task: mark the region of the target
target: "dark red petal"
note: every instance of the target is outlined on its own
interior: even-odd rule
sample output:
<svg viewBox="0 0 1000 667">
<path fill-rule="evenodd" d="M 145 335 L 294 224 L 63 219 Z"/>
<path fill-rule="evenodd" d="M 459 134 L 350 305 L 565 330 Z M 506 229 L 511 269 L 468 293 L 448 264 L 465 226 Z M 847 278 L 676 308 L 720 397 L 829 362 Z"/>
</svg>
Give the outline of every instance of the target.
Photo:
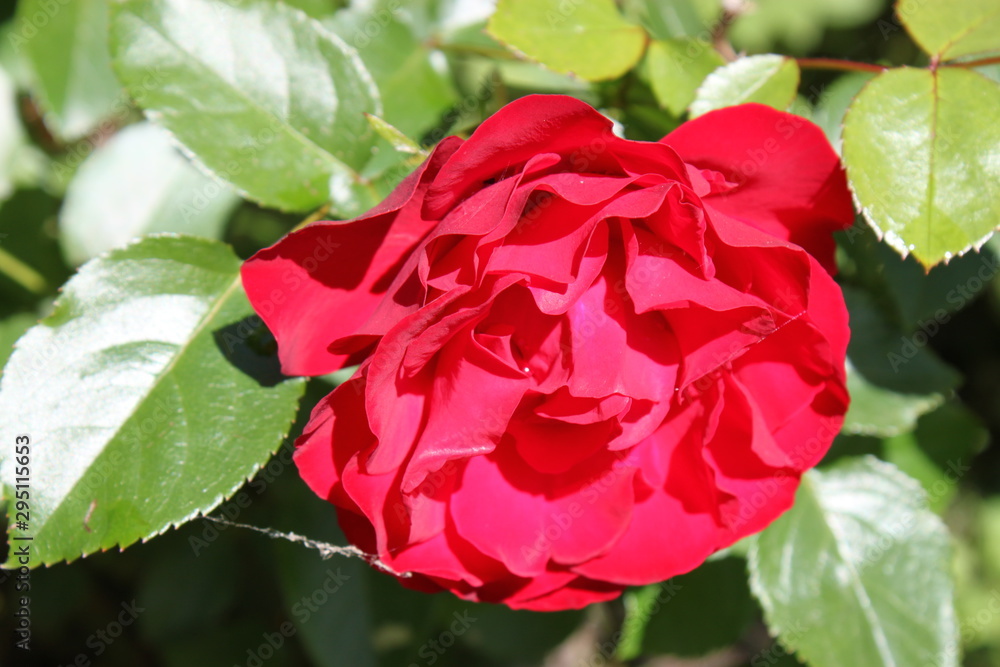
<svg viewBox="0 0 1000 667">
<path fill-rule="evenodd" d="M 595 423 L 575 424 L 553 419 L 546 419 L 532 415 L 520 414 L 512 421 L 508 430 L 520 456 L 533 469 L 546 474 L 561 474 L 601 451 L 607 449 L 608 443 L 623 430 L 616 420 L 611 419 Z"/>
<path fill-rule="evenodd" d="M 451 338 L 478 322 L 496 295 L 518 280 L 518 276 L 505 276 L 474 292 L 453 290 L 403 319 L 382 339 L 371 358 L 365 409 L 370 427 L 379 443 L 365 464 L 367 471 L 382 474 L 398 469 L 409 455 L 416 442 L 425 419 L 434 381 L 434 358 Z M 483 354 L 483 363 L 498 368 L 501 362 L 485 350 L 478 348 Z M 471 366 L 464 370 L 475 372 Z"/>
<path fill-rule="evenodd" d="M 360 373 L 351 380 L 341 385 L 315 407 L 304 433 L 296 442 L 295 461 L 303 479 L 314 492 L 342 508 L 341 522 L 356 526 L 357 522 L 343 516 L 345 509 L 363 515 L 374 531 L 376 554 L 387 554 L 391 545 L 407 539 L 409 523 L 394 474 L 375 476 L 362 473 L 358 468 L 358 459 L 374 445 L 374 439 L 365 421 L 363 407 L 364 378 Z M 363 534 L 368 531 L 357 529 Z"/>
<path fill-rule="evenodd" d="M 611 121 L 582 101 L 564 95 L 530 95 L 510 102 L 482 123 L 456 155 L 449 166 L 441 171 L 427 195 L 426 204 L 428 216 L 440 218 L 459 201 L 481 187 L 484 181 L 510 176 L 519 172 L 523 164 L 541 152 L 558 154 L 567 157 L 571 163 L 574 154 L 584 157 L 580 149 L 593 142 L 615 141 Z"/>
<path fill-rule="evenodd" d="M 403 477 L 403 491 L 407 492 L 419 485 L 430 472 L 436 470 L 449 461 L 488 453 L 496 447 L 530 383 L 527 373 L 509 368 L 474 342 L 470 330 L 459 334 L 439 352 L 434 366 L 424 371 L 433 377 L 422 430 L 414 446 Z"/>
<path fill-rule="evenodd" d="M 365 382 L 361 374 L 357 374 L 319 402 L 313 409 L 303 433 L 296 441 L 294 460 L 304 481 L 319 496 L 343 507 L 360 511 L 351 499 L 344 493 L 341 483 L 341 476 L 343 468 L 351 457 L 375 444 L 375 440 L 367 426 L 361 406 Z M 338 435 L 338 446 L 335 451 L 331 443 L 335 430 Z"/>
<path fill-rule="evenodd" d="M 277 339 L 283 373 L 291 375 L 321 375 L 340 369 L 351 357 L 350 352 L 331 353 L 327 348 L 337 339 L 350 335 L 373 313 L 401 263 L 434 223 L 419 216 L 422 195 L 429 181 L 461 144 L 460 140 L 452 138 L 441 143 L 419 169 L 402 182 L 386 200 L 363 218 L 344 222 L 317 222 L 287 236 L 271 247 L 261 250 L 241 266 L 243 284 L 252 305 Z"/>
<path fill-rule="evenodd" d="M 591 604 L 616 599 L 621 593 L 624 587 L 601 581 L 596 581 L 582 577 L 575 577 L 572 581 L 556 589 L 549 593 L 528 599 L 515 598 L 507 601 L 508 605 L 515 609 L 522 609 L 536 611 L 557 611 L 571 609 L 579 609 Z"/>
<path fill-rule="evenodd" d="M 704 448 L 704 458 L 715 472 L 715 483 L 729 498 L 720 507 L 726 531 L 720 531 L 718 549 L 727 546 L 741 537 L 760 531 L 791 506 L 799 481 L 791 456 L 775 439 L 758 407 L 751 397 L 751 390 L 741 386 L 734 377 L 723 378 L 725 389 L 721 401 L 725 406 L 714 435 Z"/>
</svg>

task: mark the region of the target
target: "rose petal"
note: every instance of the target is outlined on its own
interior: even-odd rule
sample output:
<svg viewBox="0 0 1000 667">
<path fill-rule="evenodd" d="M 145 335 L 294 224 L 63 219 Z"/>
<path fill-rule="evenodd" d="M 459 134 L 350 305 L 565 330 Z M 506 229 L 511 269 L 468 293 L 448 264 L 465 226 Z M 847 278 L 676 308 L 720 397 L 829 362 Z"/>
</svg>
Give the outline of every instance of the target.
<svg viewBox="0 0 1000 667">
<path fill-rule="evenodd" d="M 745 104 L 713 111 L 685 123 L 661 140 L 676 150 L 684 160 L 700 168 L 712 169 L 737 186 L 715 195 L 705 194 L 704 201 L 709 208 L 728 214 L 776 237 L 803 247 L 831 273 L 835 271 L 833 232 L 847 228 L 854 222 L 854 210 L 840 162 L 821 129 L 803 118 L 758 104 Z"/>
<path fill-rule="evenodd" d="M 726 406 L 726 413 L 720 421 L 716 434 L 705 446 L 704 456 L 715 472 L 715 483 L 730 496 L 722 506 L 723 520 L 732 533 L 726 544 L 747 535 L 760 531 L 791 506 L 799 481 L 790 456 L 775 440 L 759 410 L 745 388 L 732 378 L 726 378 L 723 382 L 725 388 L 723 400 Z"/>
<path fill-rule="evenodd" d="M 620 596 L 622 592 L 622 587 L 614 584 L 588 579 L 584 577 L 577 577 L 548 593 L 527 600 L 520 597 L 513 597 L 507 602 L 512 608 L 536 611 L 555 611 L 571 609 L 579 609 L 591 604 L 611 600 Z"/>
<path fill-rule="evenodd" d="M 573 563 L 593 557 L 610 547 L 629 524 L 632 502 L 632 480 L 636 469 L 627 465 L 611 466 L 619 458 L 610 454 L 592 459 L 585 468 L 562 475 L 546 475 L 538 473 L 519 459 L 511 443 L 505 441 L 492 454 L 469 459 L 460 488 L 452 496 L 450 511 L 459 534 L 483 553 L 502 562 L 516 575 L 531 577 L 544 572 L 550 559 L 565 563 Z"/>
<path fill-rule="evenodd" d="M 611 130 L 612 122 L 582 101 L 563 95 L 530 95 L 511 102 L 483 122 L 456 154 L 450 165 L 441 171 L 427 195 L 425 209 L 430 217 L 440 218 L 457 203 L 482 186 L 484 181 L 518 174 L 523 164 L 542 151 L 563 156 L 570 164 L 586 158 L 579 148 L 589 143 L 617 141 Z"/>
<path fill-rule="evenodd" d="M 369 475 L 359 470 L 358 459 L 374 445 L 374 438 L 365 421 L 362 407 L 365 380 L 360 371 L 349 381 L 341 385 L 315 407 L 303 435 L 297 440 L 294 458 L 303 479 L 313 491 L 341 507 L 364 515 L 374 530 L 377 554 L 386 554 L 393 544 L 405 543 L 409 532 L 409 518 L 403 508 L 402 496 L 399 492 L 398 474 Z M 338 446 L 331 449 L 330 442 L 336 442 Z"/>
<path fill-rule="evenodd" d="M 625 395 L 635 399 L 659 400 L 672 394 L 675 386 L 678 358 L 672 334 L 659 313 L 635 314 L 631 301 L 626 298 L 624 286 L 616 277 L 620 270 L 620 261 L 613 267 L 609 262 L 601 276 L 587 292 L 571 307 L 566 316 L 570 325 L 570 344 L 573 372 L 566 384 L 574 396 L 600 398 L 614 394 Z"/>
<path fill-rule="evenodd" d="M 377 307 L 392 275 L 410 251 L 433 226 L 434 221 L 421 218 L 420 211 L 423 194 L 434 175 L 461 144 L 460 139 L 442 141 L 420 168 L 401 183 L 385 201 L 364 217 L 348 222 L 317 222 L 289 235 L 271 247 L 261 250 L 243 264 L 241 270 L 242 281 L 250 302 L 277 339 L 283 372 L 290 375 L 323 375 L 334 371 L 349 363 L 352 354 L 372 341 L 360 341 L 356 349 L 334 353 L 328 352 L 328 346 L 339 338 L 353 334 Z"/>
<path fill-rule="evenodd" d="M 556 419 L 548 419 L 530 413 L 537 411 L 526 407 L 511 422 L 508 432 L 521 458 L 533 469 L 543 474 L 558 474 L 565 473 L 602 450 L 606 450 L 609 442 L 622 431 L 620 424 L 614 419 L 588 423 L 569 423 Z"/>
<path fill-rule="evenodd" d="M 625 585 L 641 585 L 660 581 L 691 570 L 719 547 L 720 537 L 717 492 L 706 465 L 701 458 L 701 440 L 697 437 L 676 438 L 674 428 L 662 428 L 633 450 L 641 470 L 656 466 L 657 459 L 666 462 L 666 478 L 663 487 L 654 487 L 636 498 L 628 528 L 610 550 L 595 558 L 572 566 L 573 571 L 590 578 Z"/>
<path fill-rule="evenodd" d="M 510 419 L 531 383 L 527 373 L 510 369 L 473 341 L 471 328 L 447 343 L 438 355 L 433 369 L 428 369 L 430 389 L 422 430 L 415 444 L 403 478 L 403 491 L 407 492 L 419 485 L 430 471 L 438 469 L 447 461 L 486 454 L 496 447 L 507 428 Z"/>
</svg>

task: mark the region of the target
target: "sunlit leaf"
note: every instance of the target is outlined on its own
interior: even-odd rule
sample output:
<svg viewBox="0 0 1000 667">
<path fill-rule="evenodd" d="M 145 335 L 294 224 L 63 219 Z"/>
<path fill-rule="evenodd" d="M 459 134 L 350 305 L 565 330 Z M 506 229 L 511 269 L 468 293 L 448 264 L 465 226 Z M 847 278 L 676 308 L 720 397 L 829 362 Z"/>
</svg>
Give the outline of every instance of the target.
<svg viewBox="0 0 1000 667">
<path fill-rule="evenodd" d="M 794 59 L 776 55 L 761 55 L 742 58 L 719 68 L 705 79 L 697 91 L 696 96 L 690 107 L 691 116 L 695 117 L 716 109 L 751 102 L 761 103 L 782 110 L 787 109 L 794 100 L 799 81 L 799 69 Z"/>
<path fill-rule="evenodd" d="M 566 2 L 562 0 L 499 0 L 496 12 L 489 21 L 488 30 L 497 39 L 557 72 L 574 74 L 584 79 L 594 81 L 616 78 L 631 69 L 640 59 L 645 48 L 647 38 L 643 29 L 624 20 L 612 0 L 583 0 L 576 2 Z"/>
<path fill-rule="evenodd" d="M 66 140 L 74 140 L 88 133 L 106 116 L 127 114 L 126 100 L 111 69 L 107 43 L 109 0 L 74 0 L 70 2 L 47 0 L 19 0 L 15 25 L 8 38 L 16 49 L 26 54 L 32 75 L 31 79 L 43 107 L 48 113 L 46 120 L 50 128 Z"/>
<path fill-rule="evenodd" d="M 952 667 L 958 665 L 958 632 L 953 601 L 953 584 L 949 573 L 950 539 L 943 522 L 928 508 L 926 496 L 919 484 L 886 463 L 869 457 L 849 460 L 828 471 L 813 470 L 805 475 L 793 507 L 758 536 L 750 551 L 751 588 L 762 605 L 769 629 L 812 667 L 885 667 L 929 664 Z"/>
<path fill-rule="evenodd" d="M 942 60 L 948 60 L 979 53 L 1000 51 L 1000 7 L 995 0 L 951 0 L 947 3 L 922 0 L 898 0 L 896 12 L 916 42 L 926 51 Z"/>
<path fill-rule="evenodd" d="M 723 58 L 709 43 L 690 39 L 674 39 L 652 42 L 647 52 L 646 61 L 648 78 L 658 102 L 674 115 L 681 115 L 695 98 L 696 91 L 708 75 L 724 64 Z"/>
<path fill-rule="evenodd" d="M 27 529 L 17 532 L 33 536 L 33 566 L 67 560 L 152 537 L 213 507 L 243 484 L 279 446 L 296 412 L 304 382 L 285 379 L 277 370 L 276 359 L 240 285 L 239 261 L 227 246 L 201 238 L 162 236 L 147 239 L 87 263 L 65 286 L 51 314 L 21 338 L 0 379 L 0 433 L 11 443 L 17 434 L 29 434 L 31 440 L 30 515 Z M 13 459 L 6 456 L 0 464 L 0 479 L 10 492 L 20 475 Z"/>
<path fill-rule="evenodd" d="M 363 113 L 382 114 L 377 90 L 355 51 L 307 15 L 286 5 L 255 0 L 125 0 L 116 4 L 112 19 L 111 40 L 116 70 L 128 89 L 150 116 L 164 126 L 213 174 L 231 183 L 248 198 L 284 210 L 308 210 L 328 201 L 330 176 L 336 173 L 352 179 L 369 160 L 375 137 Z"/>
<path fill-rule="evenodd" d="M 927 267 L 981 245 L 1000 224 L 1000 125 L 992 120 L 1000 103 L 1000 85 L 974 72 L 957 68 L 922 69 L 901 68 L 885 71 L 868 84 L 850 107 L 844 123 L 843 156 L 852 188 L 870 225 L 901 255 L 911 253 Z"/>
</svg>

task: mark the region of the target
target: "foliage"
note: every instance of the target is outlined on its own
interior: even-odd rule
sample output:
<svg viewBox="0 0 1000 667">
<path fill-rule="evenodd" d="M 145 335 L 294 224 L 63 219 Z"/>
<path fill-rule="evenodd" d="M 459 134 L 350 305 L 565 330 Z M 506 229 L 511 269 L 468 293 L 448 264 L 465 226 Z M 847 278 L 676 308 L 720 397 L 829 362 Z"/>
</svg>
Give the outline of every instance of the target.
<svg viewBox="0 0 1000 667">
<path fill-rule="evenodd" d="M 355 0 L 20 0 L 0 13 L 0 481 L 13 567 L 19 537 L 32 536 L 32 653 L 0 646 L 0 664 L 70 664 L 79 656 L 105 664 L 431 665 L 600 664 L 659 656 L 713 655 L 726 665 L 1000 665 L 1000 461 L 987 443 L 1000 432 L 1000 244 L 990 237 L 1000 225 L 1000 11 L 993 0 L 878 0 L 724 3 L 714 0 Z M 847 371 L 853 404 L 831 454 L 803 483 L 793 508 L 765 531 L 676 580 L 628 592 L 622 601 L 583 611 L 533 615 L 405 590 L 356 559 L 321 560 L 313 550 L 198 518 L 205 513 L 343 544 L 328 507 L 305 490 L 290 459 L 291 443 L 314 404 L 344 375 L 307 381 L 279 374 L 273 339 L 250 309 L 238 277 L 239 261 L 311 217 L 355 217 L 380 201 L 445 135 L 465 135 L 511 99 L 537 92 L 569 93 L 599 108 L 628 138 L 655 141 L 687 119 L 720 107 L 754 101 L 801 114 L 819 123 L 840 153 L 860 211 L 856 226 L 838 238 L 838 265 L 853 332 Z M 18 528 L 15 438 L 31 435 L 30 520 Z M 0 573 L 3 634 L 14 637 L 17 577 Z"/>
</svg>

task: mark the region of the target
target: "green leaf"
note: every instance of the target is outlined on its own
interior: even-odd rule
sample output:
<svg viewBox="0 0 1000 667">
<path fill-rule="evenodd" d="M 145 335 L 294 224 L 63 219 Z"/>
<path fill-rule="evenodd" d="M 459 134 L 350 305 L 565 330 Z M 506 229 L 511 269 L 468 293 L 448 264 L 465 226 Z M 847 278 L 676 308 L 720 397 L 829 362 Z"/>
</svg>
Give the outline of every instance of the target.
<svg viewBox="0 0 1000 667">
<path fill-rule="evenodd" d="M 325 18 L 334 13 L 339 3 L 338 0 L 279 0 L 290 6 L 299 9 L 314 18 L 321 19 Z"/>
<path fill-rule="evenodd" d="M 903 258 L 885 243 L 879 242 L 870 228 L 865 225 L 852 228 L 843 235 L 841 246 L 853 261 L 853 266 L 847 266 L 847 273 L 853 271 L 855 280 L 876 296 L 887 308 L 888 314 L 906 333 L 921 330 L 932 337 L 952 319 L 952 314 L 970 304 L 990 283 L 1000 270 L 1000 255 L 988 244 L 976 252 L 971 252 L 925 270 L 913 256 Z"/>
<path fill-rule="evenodd" d="M 847 113 L 843 134 L 843 156 L 851 185 L 869 223 L 901 255 L 912 253 L 926 268 L 983 244 L 1000 222 L 1000 125 L 991 120 L 1000 103 L 1000 85 L 977 73 L 959 68 L 942 67 L 933 72 L 925 69 L 900 68 L 881 73 L 864 88 Z"/>
<path fill-rule="evenodd" d="M 13 19 L 0 23 L 0 69 L 4 69 L 18 89 L 30 89 L 32 75 L 28 68 L 27 58 L 23 52 L 24 41 L 17 35 L 19 29 L 24 29 L 25 25 Z"/>
<path fill-rule="evenodd" d="M 982 552 L 982 565 L 987 571 L 990 578 L 994 580 L 1000 580 L 1000 498 L 994 495 L 983 500 L 978 508 L 977 516 L 978 530 L 980 534 L 980 548 Z"/>
<path fill-rule="evenodd" d="M 1000 6 L 993 0 L 954 0 L 944 3 L 921 0 L 898 0 L 896 12 L 912 37 L 925 51 L 941 60 L 946 61 L 973 54 L 1000 51 Z"/>
<path fill-rule="evenodd" d="M 503 665 L 542 665 L 547 654 L 573 634 L 583 624 L 583 614 L 577 610 L 540 613 L 523 610 L 513 610 L 503 605 L 467 602 L 452 596 L 440 596 L 432 608 L 433 614 L 427 627 L 415 633 L 417 641 L 421 643 L 410 655 L 411 660 L 396 663 L 385 661 L 381 664 L 409 665 L 426 657 L 436 644 L 429 644 L 454 628 L 459 629 L 467 627 L 458 638 L 460 655 L 448 663 L 457 667 L 482 664 Z M 425 603 L 416 610 L 418 619 L 429 615 Z"/>
<path fill-rule="evenodd" d="M 826 472 L 813 470 L 805 474 L 793 508 L 760 534 L 749 552 L 750 586 L 763 607 L 769 629 L 777 634 L 780 642 L 813 667 L 885 667 L 919 665 L 958 666 L 958 632 L 953 601 L 953 586 L 949 572 L 950 538 L 941 520 L 928 509 L 925 494 L 918 484 L 887 463 L 868 457 L 850 460 Z"/>
<path fill-rule="evenodd" d="M 646 61 L 648 78 L 658 102 L 675 116 L 682 115 L 695 98 L 696 91 L 708 75 L 724 64 L 724 59 L 709 43 L 687 38 L 651 42 L 647 52 Z"/>
<path fill-rule="evenodd" d="M 31 514 L 27 534 L 33 536 L 34 567 L 149 538 L 212 509 L 265 463 L 281 442 L 294 417 L 304 382 L 282 378 L 259 330 L 239 280 L 239 259 L 222 243 L 189 237 L 161 236 L 147 239 L 87 263 L 64 287 L 52 314 L 22 337 L 0 380 L 0 433 L 11 443 L 16 433 L 31 436 Z M 9 492 L 17 476 L 12 458 L 0 462 L 0 477 Z"/>
<path fill-rule="evenodd" d="M 0 54 L 0 203 L 7 199 L 17 187 L 35 187 L 47 180 L 46 173 L 48 158 L 42 151 L 29 142 L 22 124 L 18 107 L 18 91 L 19 83 L 11 65 L 4 63 Z M 0 32 L 0 40 L 5 40 L 6 35 Z"/>
<path fill-rule="evenodd" d="M 14 343 L 32 326 L 37 323 L 38 318 L 32 314 L 26 313 L 17 313 L 0 320 L 0 370 L 4 366 L 13 350 Z"/>
<path fill-rule="evenodd" d="M 1000 614 L 996 613 L 1000 599 L 1000 590 L 996 587 L 1000 580 L 1000 496 L 988 495 L 984 498 L 976 498 L 970 495 L 967 499 L 963 498 L 962 523 L 966 525 L 971 524 L 965 539 L 956 543 L 957 599 L 959 626 L 962 631 L 962 641 L 967 659 L 965 664 L 991 667 L 997 663 L 998 651 L 1000 644 Z M 971 522 L 965 517 L 975 517 Z"/>
<path fill-rule="evenodd" d="M 499 0 L 496 11 L 488 23 L 488 32 L 497 39 L 557 72 L 574 74 L 585 80 L 596 81 L 618 78 L 638 63 L 646 46 L 647 36 L 642 28 L 624 20 L 612 0 L 580 0 L 572 3 L 561 0 Z"/>
<path fill-rule="evenodd" d="M 615 657 L 620 662 L 628 662 L 634 660 L 642 654 L 642 645 L 650 619 L 658 609 L 658 600 L 663 586 L 673 586 L 673 582 L 669 581 L 662 584 L 647 585 L 626 590 L 622 597 L 624 616 L 621 627 L 621 636 L 616 648 Z"/>
<path fill-rule="evenodd" d="M 674 578 L 665 584 L 676 586 L 676 592 L 667 603 L 660 605 L 651 616 L 644 635 L 643 653 L 647 655 L 669 654 L 683 656 L 701 656 L 713 650 L 738 642 L 756 615 L 756 608 L 749 591 L 744 559 L 731 557 L 706 562 L 691 572 Z"/>
<path fill-rule="evenodd" d="M 142 564 L 135 596 L 147 606 L 142 618 L 142 639 L 154 645 L 171 646 L 181 637 L 190 638 L 202 635 L 199 629 L 230 624 L 233 607 L 239 605 L 238 595 L 245 589 L 242 584 L 245 564 L 245 554 L 236 540 L 218 539 L 210 543 L 211 548 L 201 546 L 199 537 L 192 528 L 199 528 L 202 522 L 193 522 L 178 531 L 155 542 L 155 549 L 137 551 L 131 554 L 141 559 Z"/>
<path fill-rule="evenodd" d="M 304 13 L 283 4 L 253 0 L 123 0 L 113 10 L 111 38 L 117 72 L 131 94 L 213 174 L 233 184 L 245 197 L 282 210 L 307 210 L 329 201 L 329 178 L 336 173 L 351 179 L 369 161 L 375 137 L 363 113 L 382 114 L 377 90 L 355 51 Z"/>
<path fill-rule="evenodd" d="M 992 64 L 975 68 L 974 70 L 994 81 L 1000 82 L 1000 63 Z"/>
<path fill-rule="evenodd" d="M 829 28 L 838 29 L 851 28 L 875 20 L 884 9 L 883 3 L 870 0 L 759 0 L 741 6 L 737 16 L 729 27 L 728 34 L 737 52 L 763 53 L 776 49 L 791 55 L 805 55 L 820 45 Z"/>
<path fill-rule="evenodd" d="M 927 493 L 931 509 L 939 514 L 943 513 L 957 493 L 958 483 L 972 468 L 972 458 L 986 446 L 989 436 L 977 417 L 959 403 L 952 401 L 921 417 L 913 431 L 899 435 L 884 441 L 884 458 L 921 483 Z"/>
<path fill-rule="evenodd" d="M 800 72 L 795 59 L 777 55 L 759 55 L 741 58 L 718 69 L 707 77 L 697 91 L 696 96 L 690 107 L 691 117 L 696 117 L 715 109 L 751 102 L 765 104 L 781 110 L 787 109 L 795 98 Z"/>
<path fill-rule="evenodd" d="M 116 111 L 116 105 L 125 108 L 125 101 L 111 68 L 107 45 L 108 0 L 73 0 L 69 2 L 45 0 L 22 0 L 18 3 L 17 26 L 9 37 L 17 49 L 23 48 L 32 73 L 33 87 L 47 113 L 46 124 L 64 140 L 75 140 L 89 133 L 104 118 Z"/>
<path fill-rule="evenodd" d="M 887 320 L 883 312 L 869 294 L 855 288 L 845 287 L 843 291 L 850 315 L 851 340 L 848 349 L 848 390 L 852 398 L 843 428 L 844 433 L 886 436 L 896 435 L 911 429 L 919 416 L 941 405 L 960 379 L 957 373 L 938 359 L 927 346 L 929 339 L 925 332 L 905 333 Z"/>
<path fill-rule="evenodd" d="M 872 79 L 874 75 L 866 72 L 853 72 L 841 76 L 822 90 L 816 106 L 809 117 L 812 121 L 822 128 L 832 146 L 839 151 L 841 147 L 841 138 L 844 116 L 849 106 L 866 83 Z"/>
<path fill-rule="evenodd" d="M 272 245 L 302 222 L 301 216 L 294 214 L 280 212 L 273 209 L 266 209 L 249 202 L 244 202 L 236 210 L 227 224 L 226 239 L 239 257 L 249 257 L 262 248 Z"/>
<path fill-rule="evenodd" d="M 622 4 L 625 17 L 643 26 L 655 39 L 664 40 L 680 37 L 698 37 L 703 41 L 709 37 L 711 29 L 722 9 L 720 0 L 673 0 L 669 3 L 658 0 L 624 0 Z"/>
<path fill-rule="evenodd" d="M 950 401 L 937 410 L 921 417 L 914 434 L 928 461 L 943 470 L 953 469 L 956 463 L 967 464 L 988 445 L 989 434 L 978 416 L 958 401 Z"/>
<path fill-rule="evenodd" d="M 192 166 L 176 149 L 168 132 L 149 122 L 126 127 L 88 157 L 70 183 L 60 216 L 61 242 L 68 261 L 78 264 L 145 234 L 172 231 L 210 238 L 220 238 L 227 218 L 239 200 L 226 184 L 214 181 Z"/>
<path fill-rule="evenodd" d="M 373 78 L 380 93 L 384 109 L 380 116 L 409 136 L 419 137 L 438 122 L 442 114 L 458 100 L 445 59 L 435 58 L 431 45 L 436 39 L 421 39 L 416 32 L 404 19 L 412 14 L 402 10 L 398 0 L 382 0 L 374 3 L 355 3 L 351 8 L 338 12 L 328 23 L 343 40 L 357 50 L 361 59 Z"/>
<path fill-rule="evenodd" d="M 933 410 L 942 404 L 946 398 L 938 392 L 918 393 L 902 393 L 882 387 L 870 381 L 848 360 L 847 365 L 847 388 L 852 400 L 843 425 L 843 433 L 882 436 L 892 436 L 907 432 L 912 429 L 921 415 Z"/>
<path fill-rule="evenodd" d="M 315 667 L 338 667 L 345 664 L 354 667 L 374 667 L 376 662 L 371 645 L 371 615 L 364 580 L 368 566 L 360 560 L 342 558 L 323 560 L 316 551 L 306 549 L 297 544 L 274 542 L 273 547 L 277 559 L 278 571 L 289 615 Z M 346 543 L 346 539 L 342 536 L 331 542 L 341 544 Z M 326 514 L 331 508 L 327 505 L 321 509 Z M 327 514 L 324 523 L 330 524 L 331 517 Z"/>
<path fill-rule="evenodd" d="M 502 86 L 527 93 L 544 93 L 567 94 L 599 105 L 598 99 L 593 93 L 593 85 L 569 74 L 559 74 L 535 62 L 519 60 L 496 61 L 483 59 L 479 64 L 482 72 L 477 81 L 488 81 L 495 72 L 499 77 Z"/>
<path fill-rule="evenodd" d="M 332 176 L 329 184 L 331 195 L 336 204 L 335 209 L 337 214 L 344 219 L 360 216 L 384 200 L 391 192 L 414 168 L 413 157 L 395 151 L 389 142 L 380 138 L 378 153 L 364 171 L 356 175 L 336 173 Z"/>
<path fill-rule="evenodd" d="M 0 312 L 13 308 L 33 309 L 39 297 L 51 294 L 68 278 L 70 271 L 63 261 L 55 233 L 55 220 L 59 205 L 58 201 L 43 191 L 34 189 L 16 189 L 10 198 L 0 204 L 0 308 Z"/>
</svg>

